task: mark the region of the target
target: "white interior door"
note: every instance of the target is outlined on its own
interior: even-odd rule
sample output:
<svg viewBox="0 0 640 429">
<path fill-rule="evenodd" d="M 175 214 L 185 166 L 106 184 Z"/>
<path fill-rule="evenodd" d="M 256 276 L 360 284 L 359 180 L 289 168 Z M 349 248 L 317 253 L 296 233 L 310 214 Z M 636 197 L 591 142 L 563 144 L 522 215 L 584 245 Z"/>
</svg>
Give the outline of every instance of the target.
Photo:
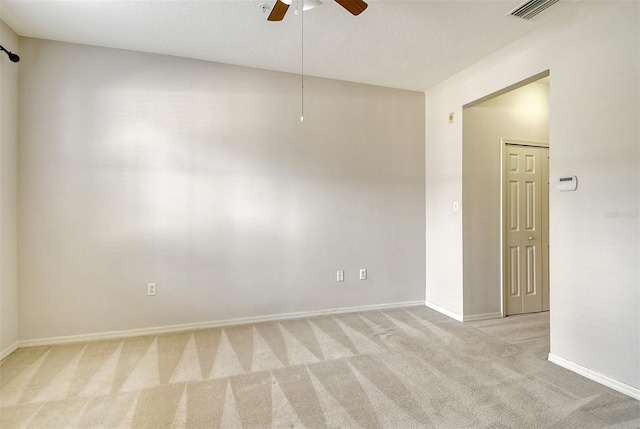
<svg viewBox="0 0 640 429">
<path fill-rule="evenodd" d="M 504 204 L 505 246 L 504 250 L 505 264 L 505 293 L 506 315 L 543 311 L 549 308 L 548 299 L 549 292 L 548 269 L 548 148 L 529 146 L 506 145 L 504 152 Z"/>
</svg>

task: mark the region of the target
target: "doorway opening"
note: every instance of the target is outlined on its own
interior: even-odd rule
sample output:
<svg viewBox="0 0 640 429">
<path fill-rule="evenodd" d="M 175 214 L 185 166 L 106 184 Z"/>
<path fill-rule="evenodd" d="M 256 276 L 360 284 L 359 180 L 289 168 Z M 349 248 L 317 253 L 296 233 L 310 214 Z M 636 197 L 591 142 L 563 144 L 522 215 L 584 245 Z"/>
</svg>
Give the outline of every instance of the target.
<svg viewBox="0 0 640 429">
<path fill-rule="evenodd" d="M 548 70 L 516 84 L 463 106 L 463 180 L 462 210 L 463 236 L 463 321 L 471 321 L 504 317 L 517 307 L 511 303 L 511 310 L 507 310 L 507 297 L 514 294 L 507 286 L 519 286 L 519 294 L 529 297 L 534 289 L 533 279 L 542 281 L 548 273 L 548 248 L 548 242 L 542 243 L 543 238 L 536 235 L 525 235 L 525 244 L 518 251 L 521 255 L 517 267 L 517 276 L 525 276 L 517 283 L 508 283 L 505 273 L 505 215 L 504 211 L 505 187 L 503 173 L 506 142 L 509 147 L 533 147 L 536 151 L 549 150 L 549 102 L 550 82 Z M 540 308 L 527 304 L 517 313 L 549 310 L 549 293 L 542 293 L 549 285 L 548 280 L 545 285 L 538 286 L 533 295 L 544 297 Z M 548 203 L 545 213 L 539 212 L 535 220 L 548 222 Z M 523 156 L 523 162 L 542 162 L 542 158 Z M 523 190 L 531 189 L 536 186 L 522 182 Z M 532 201 L 539 203 L 536 209 L 542 210 L 542 199 Z M 529 236 L 536 245 L 527 247 Z M 521 214 L 526 225 L 527 211 Z M 537 191 L 542 192 L 543 185 L 539 182 Z M 507 275 L 514 275 L 516 271 L 512 269 Z M 525 202 L 519 200 L 520 207 Z M 524 169 L 533 167 L 524 165 Z"/>
</svg>

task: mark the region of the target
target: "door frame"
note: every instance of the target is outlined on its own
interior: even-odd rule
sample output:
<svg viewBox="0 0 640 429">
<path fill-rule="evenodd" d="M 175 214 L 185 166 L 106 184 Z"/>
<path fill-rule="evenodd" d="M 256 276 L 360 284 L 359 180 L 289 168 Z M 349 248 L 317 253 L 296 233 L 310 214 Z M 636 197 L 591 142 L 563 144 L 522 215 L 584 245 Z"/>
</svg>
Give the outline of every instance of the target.
<svg viewBox="0 0 640 429">
<path fill-rule="evenodd" d="M 500 285 L 501 307 L 501 318 L 506 317 L 506 304 L 505 281 L 505 263 L 504 259 L 506 243 L 505 242 L 506 239 L 504 231 L 505 225 L 505 218 L 504 214 L 505 206 L 504 185 L 505 169 L 504 154 L 506 146 L 524 146 L 545 148 L 549 149 L 549 142 L 508 138 L 502 137 L 500 143 L 500 202 Z"/>
</svg>

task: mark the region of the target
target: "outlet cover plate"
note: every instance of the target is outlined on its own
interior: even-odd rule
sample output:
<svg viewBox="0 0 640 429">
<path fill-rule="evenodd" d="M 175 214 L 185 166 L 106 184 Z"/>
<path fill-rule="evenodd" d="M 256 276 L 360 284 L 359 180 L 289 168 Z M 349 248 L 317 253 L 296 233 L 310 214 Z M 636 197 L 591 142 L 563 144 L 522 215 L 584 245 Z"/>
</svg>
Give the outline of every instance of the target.
<svg viewBox="0 0 640 429">
<path fill-rule="evenodd" d="M 157 284 L 155 283 L 147 283 L 147 296 L 156 296 L 157 294 Z"/>
</svg>

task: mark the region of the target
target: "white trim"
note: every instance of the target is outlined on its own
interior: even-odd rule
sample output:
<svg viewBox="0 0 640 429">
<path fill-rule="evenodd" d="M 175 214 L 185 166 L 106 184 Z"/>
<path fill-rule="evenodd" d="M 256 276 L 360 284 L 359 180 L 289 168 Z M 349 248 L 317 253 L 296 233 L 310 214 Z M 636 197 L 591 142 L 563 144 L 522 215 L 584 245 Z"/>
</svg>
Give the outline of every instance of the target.
<svg viewBox="0 0 640 429">
<path fill-rule="evenodd" d="M 500 139 L 502 145 L 510 145 L 525 146 L 538 147 L 549 148 L 550 146 L 548 141 L 543 141 L 529 140 L 509 138 L 504 137 Z"/>
<path fill-rule="evenodd" d="M 464 315 L 463 318 L 463 322 L 469 322 L 486 320 L 493 319 L 497 319 L 502 318 L 502 313 L 500 312 L 495 312 L 493 313 L 487 313 L 471 315 Z"/>
<path fill-rule="evenodd" d="M 102 332 L 67 336 L 53 337 L 19 341 L 17 347 L 32 347 L 65 344 L 100 340 L 115 339 L 139 336 L 154 335 L 184 331 L 214 328 L 235 325 L 241 325 L 274 321 L 318 316 L 325 315 L 386 309 L 423 305 L 423 301 L 411 301 L 405 302 L 381 304 L 320 310 L 247 317 L 205 322 L 183 324 L 115 331 Z"/>
<path fill-rule="evenodd" d="M 18 342 L 16 342 L 4 350 L 0 352 L 0 362 L 2 361 L 12 353 L 17 350 L 19 346 Z"/>
<path fill-rule="evenodd" d="M 505 226 L 504 211 L 505 213 L 504 200 L 505 199 L 504 192 L 505 185 L 504 183 L 505 177 L 504 166 L 505 162 L 504 159 L 505 139 L 501 137 L 500 146 L 500 162 L 499 160 L 500 170 L 499 197 L 500 204 L 499 215 L 499 222 L 500 226 L 499 235 L 500 244 L 499 255 L 499 263 L 500 273 L 499 277 L 501 317 L 506 317 L 506 304 L 505 281 L 505 266 L 504 262 L 505 256 L 504 251 L 506 244 L 504 230 Z"/>
<path fill-rule="evenodd" d="M 537 141 L 502 137 L 500 140 L 500 184 L 499 191 L 500 211 L 499 215 L 500 229 L 499 237 L 500 241 L 500 250 L 499 255 L 500 261 L 499 265 L 500 271 L 500 287 L 501 309 L 501 317 L 506 317 L 507 306 L 506 304 L 507 296 L 505 292 L 505 272 L 506 268 L 504 263 L 505 257 L 504 250 L 506 247 L 506 237 L 504 233 L 505 227 L 505 218 L 504 214 L 505 210 L 505 197 L 504 193 L 505 183 L 505 167 L 504 152 L 505 146 L 510 145 L 540 147 L 550 149 L 549 141 Z"/>
<path fill-rule="evenodd" d="M 463 322 L 463 316 L 439 306 L 438 305 L 425 300 L 424 305 L 453 319 L 460 322 Z"/>
<path fill-rule="evenodd" d="M 635 399 L 640 400 L 640 389 L 626 384 L 601 373 L 588 368 L 553 354 L 549 353 L 548 360 L 553 363 L 580 375 Z"/>
</svg>

